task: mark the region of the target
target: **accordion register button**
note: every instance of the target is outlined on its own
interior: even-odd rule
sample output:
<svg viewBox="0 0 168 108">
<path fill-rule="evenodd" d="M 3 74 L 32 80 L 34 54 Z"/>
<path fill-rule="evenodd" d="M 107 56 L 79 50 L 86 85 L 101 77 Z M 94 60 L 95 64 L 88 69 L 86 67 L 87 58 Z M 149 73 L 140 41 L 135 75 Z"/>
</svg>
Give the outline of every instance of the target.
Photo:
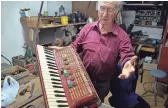
<svg viewBox="0 0 168 108">
<path fill-rule="evenodd" d="M 72 82 L 69 80 L 67 80 L 68 87 L 71 88 L 72 88 Z"/>
<path fill-rule="evenodd" d="M 76 81 L 75 83 L 74 81 L 72 84 L 73 87 L 76 87 L 77 85 Z"/>
<path fill-rule="evenodd" d="M 76 80 L 75 79 L 72 75 L 69 79 L 72 81 Z"/>
<path fill-rule="evenodd" d="M 69 63 L 70 62 L 65 62 L 65 65 L 68 65 Z"/>
<path fill-rule="evenodd" d="M 63 70 L 63 73 L 65 77 L 69 76 L 68 72 L 66 71 L 68 70 Z"/>
<path fill-rule="evenodd" d="M 66 66 L 66 69 L 69 70 L 72 68 L 70 66 Z"/>
<path fill-rule="evenodd" d="M 68 72 L 69 75 L 73 75 L 73 72 L 71 71 Z"/>
<path fill-rule="evenodd" d="M 63 57 L 63 60 L 66 61 L 67 61 L 67 57 Z"/>
</svg>

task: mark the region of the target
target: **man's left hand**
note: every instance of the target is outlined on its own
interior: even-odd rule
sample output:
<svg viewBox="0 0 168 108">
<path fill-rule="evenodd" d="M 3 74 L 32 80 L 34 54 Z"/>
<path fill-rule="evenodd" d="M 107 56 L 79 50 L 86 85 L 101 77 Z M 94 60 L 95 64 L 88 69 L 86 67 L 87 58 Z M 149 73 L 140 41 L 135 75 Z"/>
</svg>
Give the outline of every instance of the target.
<svg viewBox="0 0 168 108">
<path fill-rule="evenodd" d="M 130 77 L 133 72 L 134 74 L 135 70 L 135 66 L 137 58 L 137 56 L 133 56 L 130 60 L 125 63 L 123 68 L 122 71 L 122 75 L 121 73 L 118 77 L 121 79 L 126 79 Z"/>
</svg>

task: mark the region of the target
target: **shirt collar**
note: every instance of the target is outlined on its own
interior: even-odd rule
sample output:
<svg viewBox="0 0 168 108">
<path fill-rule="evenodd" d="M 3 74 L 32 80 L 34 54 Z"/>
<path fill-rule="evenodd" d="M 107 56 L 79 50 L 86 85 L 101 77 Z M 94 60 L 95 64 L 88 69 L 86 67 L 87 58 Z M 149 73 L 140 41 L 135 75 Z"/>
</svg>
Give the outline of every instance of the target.
<svg viewBox="0 0 168 108">
<path fill-rule="evenodd" d="M 114 24 L 113 28 L 112 26 L 112 33 L 117 36 L 118 36 L 117 24 Z M 99 29 L 98 28 L 99 21 L 97 21 L 93 23 L 93 28 Z"/>
</svg>

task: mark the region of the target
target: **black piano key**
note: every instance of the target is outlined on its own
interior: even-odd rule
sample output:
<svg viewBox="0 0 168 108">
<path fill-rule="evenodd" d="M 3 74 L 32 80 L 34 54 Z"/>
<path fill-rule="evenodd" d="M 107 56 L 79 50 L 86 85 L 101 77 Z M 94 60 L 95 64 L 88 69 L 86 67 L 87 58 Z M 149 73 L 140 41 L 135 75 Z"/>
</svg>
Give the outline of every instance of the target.
<svg viewBox="0 0 168 108">
<path fill-rule="evenodd" d="M 51 80 L 56 81 L 62 81 L 59 79 L 51 78 Z"/>
<path fill-rule="evenodd" d="M 58 103 L 69 103 L 67 101 L 59 100 L 55 101 Z"/>
<path fill-rule="evenodd" d="M 56 65 L 48 64 L 47 65 L 52 67 L 56 67 Z"/>
<path fill-rule="evenodd" d="M 49 71 L 49 73 L 55 74 L 59 75 L 59 73 L 53 71 Z"/>
<path fill-rule="evenodd" d="M 57 68 L 55 67 L 47 67 L 50 69 L 57 70 Z"/>
<path fill-rule="evenodd" d="M 44 55 L 49 58 L 53 59 L 55 58 L 47 55 Z"/>
<path fill-rule="evenodd" d="M 45 51 L 43 52 L 49 55 L 52 55 L 53 57 L 53 53 L 52 53 Z"/>
<path fill-rule="evenodd" d="M 55 93 L 66 93 L 64 91 L 54 90 Z"/>
<path fill-rule="evenodd" d="M 56 60 L 46 57 L 47 60 L 55 61 Z"/>
<path fill-rule="evenodd" d="M 59 107 L 68 107 L 68 105 L 56 105 Z"/>
<path fill-rule="evenodd" d="M 44 51 L 51 52 L 52 52 L 52 50 L 47 48 L 44 48 Z"/>
<path fill-rule="evenodd" d="M 59 97 L 67 97 L 64 95 L 57 94 L 54 96 Z"/>
<path fill-rule="evenodd" d="M 55 63 L 53 62 L 47 61 L 48 64 L 54 64 L 55 66 Z"/>
<path fill-rule="evenodd" d="M 64 87 L 53 85 L 54 88 L 62 88 Z"/>
<path fill-rule="evenodd" d="M 52 82 L 52 84 L 54 84 L 63 85 L 61 83 L 57 82 Z"/>
<path fill-rule="evenodd" d="M 44 50 L 45 53 L 53 56 L 53 52 Z"/>
<path fill-rule="evenodd" d="M 61 77 L 59 75 L 51 74 L 50 75 L 50 76 L 59 77 Z"/>
</svg>

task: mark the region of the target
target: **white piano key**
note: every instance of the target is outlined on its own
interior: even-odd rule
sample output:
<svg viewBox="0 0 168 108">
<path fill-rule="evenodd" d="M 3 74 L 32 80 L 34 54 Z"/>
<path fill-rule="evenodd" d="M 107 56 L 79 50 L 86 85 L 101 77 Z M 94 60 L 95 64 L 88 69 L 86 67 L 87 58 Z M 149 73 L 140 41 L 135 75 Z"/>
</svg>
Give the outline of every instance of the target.
<svg viewBox="0 0 168 108">
<path fill-rule="evenodd" d="M 42 71 L 42 74 L 48 76 L 52 76 L 57 78 L 61 78 L 60 77 L 58 73 L 52 73 L 44 71 Z"/>
<path fill-rule="evenodd" d="M 44 81 L 45 80 L 49 80 L 54 81 L 61 82 L 61 80 L 54 78 L 54 79 L 50 77 L 45 77 L 43 76 Z M 55 81 L 55 79 L 56 79 L 56 80 Z"/>
<path fill-rule="evenodd" d="M 47 72 L 52 71 L 58 73 L 59 73 L 58 70 L 54 70 L 43 68 L 40 69 L 46 72 L 49 71 Z"/>
<path fill-rule="evenodd" d="M 59 83 L 59 86 L 61 83 L 61 85 L 63 84 L 59 81 L 55 81 L 47 79 L 43 79 L 44 82 L 47 83 Z"/>
<path fill-rule="evenodd" d="M 54 99 L 52 98 L 52 99 L 48 99 L 48 101 L 50 101 L 50 102 L 55 102 L 59 100 L 59 101 L 67 101 L 67 98 L 65 97 L 65 98 L 56 98 Z M 67 102 L 67 103 L 69 103 Z M 66 103 L 66 102 L 65 102 Z"/>
<path fill-rule="evenodd" d="M 61 90 L 64 91 L 64 89 L 62 88 L 57 88 L 49 85 L 45 85 L 46 90 L 49 89 L 55 89 L 61 91 Z"/>
<path fill-rule="evenodd" d="M 64 87 L 62 85 L 54 84 L 45 82 L 46 85 L 49 86 L 55 86 Z"/>
<path fill-rule="evenodd" d="M 48 74 L 42 73 L 42 74 L 44 78 L 42 79 L 48 79 L 55 78 L 53 79 L 61 80 L 60 77 L 51 76 Z"/>
<path fill-rule="evenodd" d="M 51 105 L 68 105 L 68 103 L 63 103 L 51 102 L 48 101 L 48 104 Z M 62 107 L 61 106 L 61 108 L 62 108 Z"/>
<path fill-rule="evenodd" d="M 50 83 L 49 85 L 49 83 L 45 83 L 45 87 L 53 88 L 63 88 L 63 86 L 61 85 L 54 85 Z M 56 87 L 56 86 L 57 86 L 58 87 Z"/>
<path fill-rule="evenodd" d="M 45 90 L 49 92 L 54 92 L 55 90 L 59 91 L 64 92 L 64 89 L 60 89 L 52 88 L 53 89 L 51 89 L 49 88 Z"/>
<path fill-rule="evenodd" d="M 51 105 L 53 106 L 49 106 L 49 108 L 57 108 L 59 107 L 55 106 Z M 70 108 L 68 107 L 60 107 L 63 108 Z"/>
<path fill-rule="evenodd" d="M 50 99 L 55 99 L 57 97 L 54 95 L 48 95 L 47 93 L 47 98 Z"/>
<path fill-rule="evenodd" d="M 57 68 L 52 69 L 46 66 L 41 65 L 41 69 L 46 69 L 47 70 L 48 69 L 52 71 L 57 71 L 59 69 Z"/>
<path fill-rule="evenodd" d="M 65 95 L 65 93 L 59 93 L 51 92 L 45 91 L 48 93 L 46 94 L 53 95 Z"/>
</svg>

